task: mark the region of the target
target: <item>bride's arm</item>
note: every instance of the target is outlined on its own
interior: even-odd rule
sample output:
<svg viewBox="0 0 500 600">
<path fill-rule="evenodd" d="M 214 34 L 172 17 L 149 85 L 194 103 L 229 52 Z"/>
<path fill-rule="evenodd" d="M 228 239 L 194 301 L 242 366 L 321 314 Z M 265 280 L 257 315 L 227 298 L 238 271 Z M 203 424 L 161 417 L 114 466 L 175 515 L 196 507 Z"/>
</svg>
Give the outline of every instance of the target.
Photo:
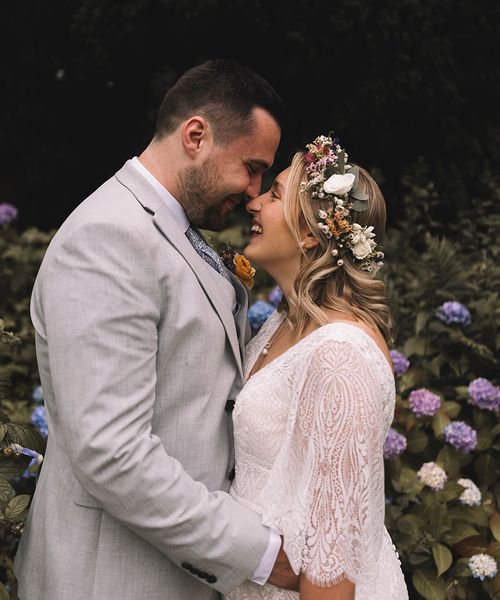
<svg viewBox="0 0 500 600">
<path fill-rule="evenodd" d="M 355 596 L 355 585 L 346 579 L 337 584 L 330 587 L 320 587 L 312 584 L 303 573 L 300 576 L 300 600 L 354 600 Z"/>
</svg>

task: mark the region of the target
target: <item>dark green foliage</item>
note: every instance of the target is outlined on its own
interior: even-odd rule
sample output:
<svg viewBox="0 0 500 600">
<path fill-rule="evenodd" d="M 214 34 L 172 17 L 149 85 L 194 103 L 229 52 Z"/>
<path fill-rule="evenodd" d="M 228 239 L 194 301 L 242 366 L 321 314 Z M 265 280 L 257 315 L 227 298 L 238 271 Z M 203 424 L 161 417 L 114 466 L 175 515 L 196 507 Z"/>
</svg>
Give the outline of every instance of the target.
<svg viewBox="0 0 500 600">
<path fill-rule="evenodd" d="M 419 156 L 426 156 L 446 210 L 467 202 L 481 175 L 496 171 L 500 162 L 500 133 L 496 107 L 500 104 L 500 64 L 497 57 L 497 34 L 500 24 L 500 5 L 494 0 L 382 0 L 376 3 L 359 0 L 300 0 L 293 2 L 250 0 L 221 1 L 125 0 L 56 0 L 49 4 L 37 1 L 12 3 L 4 16 L 4 41 L 8 54 L 0 72 L 4 105 L 0 123 L 6 156 L 1 182 L 11 201 L 22 209 L 22 222 L 46 228 L 59 225 L 73 207 L 147 143 L 162 94 L 185 69 L 205 59 L 218 56 L 233 58 L 249 64 L 269 79 L 284 98 L 289 110 L 289 125 L 278 163 L 299 145 L 333 129 L 350 152 L 352 160 L 369 167 L 375 165 L 383 170 L 392 197 L 400 192 L 400 177 Z M 391 220 L 399 216 L 399 202 L 393 202 Z"/>
</svg>

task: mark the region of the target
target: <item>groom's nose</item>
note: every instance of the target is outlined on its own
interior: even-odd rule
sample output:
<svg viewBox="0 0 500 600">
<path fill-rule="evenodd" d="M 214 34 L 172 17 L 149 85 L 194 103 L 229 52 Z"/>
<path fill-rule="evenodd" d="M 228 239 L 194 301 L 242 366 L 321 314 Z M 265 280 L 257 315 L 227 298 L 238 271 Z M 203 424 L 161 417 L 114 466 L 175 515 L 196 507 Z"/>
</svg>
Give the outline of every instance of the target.
<svg viewBox="0 0 500 600">
<path fill-rule="evenodd" d="M 249 201 L 259 196 L 262 184 L 262 173 L 255 173 L 250 176 L 249 184 L 245 192 L 246 195 Z"/>
</svg>

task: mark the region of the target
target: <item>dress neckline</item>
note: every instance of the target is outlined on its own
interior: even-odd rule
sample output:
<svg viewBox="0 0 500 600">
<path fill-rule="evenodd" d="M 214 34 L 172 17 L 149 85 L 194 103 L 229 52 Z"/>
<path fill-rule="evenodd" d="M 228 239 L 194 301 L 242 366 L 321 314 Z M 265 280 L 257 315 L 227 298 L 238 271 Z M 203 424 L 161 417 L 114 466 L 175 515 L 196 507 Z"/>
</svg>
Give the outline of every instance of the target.
<svg viewBox="0 0 500 600">
<path fill-rule="evenodd" d="M 368 333 L 358 326 L 349 321 L 338 320 L 321 326 L 312 331 L 279 355 L 250 375 L 251 372 L 260 355 L 260 352 L 258 352 L 255 359 L 247 372 L 249 374 L 246 379 L 246 383 L 247 383 L 258 374 L 272 365 L 274 365 L 283 357 L 294 350 L 304 342 L 319 332 L 324 330 L 333 326 L 342 325 L 352 328 L 359 332 L 367 339 L 383 361 L 392 377 L 394 376 L 393 371 L 384 353 L 373 339 Z M 271 331 L 270 338 L 285 318 L 284 315 L 280 315 L 275 328 Z"/>
</svg>

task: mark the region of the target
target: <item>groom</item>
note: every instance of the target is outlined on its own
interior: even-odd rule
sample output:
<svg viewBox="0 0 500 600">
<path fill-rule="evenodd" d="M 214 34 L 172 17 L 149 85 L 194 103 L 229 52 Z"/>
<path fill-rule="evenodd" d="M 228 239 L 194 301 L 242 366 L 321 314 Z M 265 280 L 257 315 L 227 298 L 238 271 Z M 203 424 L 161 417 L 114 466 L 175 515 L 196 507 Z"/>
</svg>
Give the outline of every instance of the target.
<svg viewBox="0 0 500 600">
<path fill-rule="evenodd" d="M 223 268 L 196 228 L 222 229 L 232 208 L 259 193 L 263 171 L 271 167 L 280 137 L 281 101 L 269 84 L 248 68 L 230 61 L 210 61 L 186 72 L 166 95 L 160 107 L 154 138 L 140 157 L 133 158 L 78 207 L 61 226 L 46 253 L 33 290 L 31 312 L 36 334 L 37 355 L 50 431 L 45 459 L 15 563 L 21 600 L 212 600 L 232 590 L 246 578 L 264 584 L 279 554 L 270 581 L 279 585 L 293 585 L 293 574 L 287 570 L 278 535 L 262 525 L 260 515 L 234 502 L 227 493 L 233 466 L 230 405 L 242 384 L 241 350 L 245 338 L 247 295 L 239 281 Z"/>
</svg>

